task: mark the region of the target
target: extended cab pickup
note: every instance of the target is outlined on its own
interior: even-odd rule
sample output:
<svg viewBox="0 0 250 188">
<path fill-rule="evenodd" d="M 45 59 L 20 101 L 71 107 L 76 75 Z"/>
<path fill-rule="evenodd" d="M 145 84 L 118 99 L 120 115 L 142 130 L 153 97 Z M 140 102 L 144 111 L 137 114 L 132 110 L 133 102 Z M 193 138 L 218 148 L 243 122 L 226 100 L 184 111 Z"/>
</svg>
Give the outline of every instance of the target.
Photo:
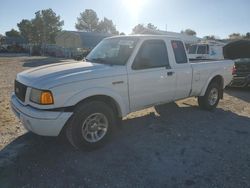
<svg viewBox="0 0 250 188">
<path fill-rule="evenodd" d="M 232 60 L 208 61 L 200 61 L 189 63 L 184 45 L 180 39 L 167 36 L 141 35 L 137 36 L 122 36 L 107 38 L 98 44 L 90 53 L 83 62 L 60 63 L 43 66 L 27 70 L 18 74 L 15 81 L 15 93 L 13 93 L 11 100 L 13 110 L 27 129 L 39 135 L 54 136 L 58 136 L 61 132 L 65 132 L 68 139 L 72 145 L 78 148 L 87 148 L 92 149 L 102 145 L 112 133 L 115 126 L 121 118 L 132 112 L 162 103 L 166 103 L 189 97 L 198 97 L 199 106 L 204 109 L 211 110 L 215 108 L 220 100 L 223 96 L 223 89 L 232 79 L 232 68 L 234 64 Z"/>
</svg>

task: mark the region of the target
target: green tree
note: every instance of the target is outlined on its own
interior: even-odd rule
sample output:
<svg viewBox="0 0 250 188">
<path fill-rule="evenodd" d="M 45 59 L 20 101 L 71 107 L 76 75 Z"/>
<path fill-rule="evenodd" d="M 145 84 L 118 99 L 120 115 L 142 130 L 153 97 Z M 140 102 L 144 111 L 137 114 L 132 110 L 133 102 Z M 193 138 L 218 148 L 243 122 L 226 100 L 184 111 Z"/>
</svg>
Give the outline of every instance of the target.
<svg viewBox="0 0 250 188">
<path fill-rule="evenodd" d="M 11 29 L 10 31 L 5 32 L 5 35 L 8 37 L 20 37 L 20 33 L 16 30 L 15 29 Z"/>
<path fill-rule="evenodd" d="M 4 37 L 1 33 L 0 36 L 0 46 L 4 41 Z"/>
<path fill-rule="evenodd" d="M 204 36 L 203 39 L 208 40 L 215 40 L 217 38 L 213 35 L 208 35 L 210 36 Z"/>
<path fill-rule="evenodd" d="M 234 40 L 238 40 L 243 38 L 240 33 L 233 33 L 229 35 L 229 39 Z"/>
<path fill-rule="evenodd" d="M 38 11 L 35 13 L 35 17 L 32 21 L 33 28 L 36 32 L 37 36 L 37 41 L 41 43 L 55 43 L 55 38 L 58 32 L 62 30 L 62 26 L 64 25 L 64 21 L 62 21 L 60 20 L 60 16 L 57 16 L 55 12 L 51 9 L 46 9 L 44 10 Z"/>
<path fill-rule="evenodd" d="M 139 24 L 137 25 L 132 29 L 132 33 L 135 34 L 143 34 L 144 33 L 146 29 L 143 24 Z"/>
<path fill-rule="evenodd" d="M 197 33 L 195 33 L 197 32 L 191 29 L 185 29 L 187 30 L 182 31 L 184 30 L 181 31 L 182 34 L 186 34 L 192 36 L 196 36 Z"/>
<path fill-rule="evenodd" d="M 19 23 L 17 25 L 19 29 L 21 37 L 22 36 L 30 42 L 32 42 L 34 37 L 35 33 L 33 29 L 33 26 L 31 21 L 26 19 L 24 19 Z"/>
<path fill-rule="evenodd" d="M 157 27 L 152 24 L 153 23 L 148 23 L 147 26 L 147 28 L 153 30 L 157 30 Z"/>
<path fill-rule="evenodd" d="M 250 39 L 250 32 L 247 32 L 245 36 L 246 39 Z"/>
<path fill-rule="evenodd" d="M 87 9 L 83 12 L 79 14 L 81 15 L 77 18 L 77 23 L 75 24 L 75 28 L 80 31 L 85 31 L 90 32 L 97 31 L 98 26 L 98 22 L 99 20 L 95 11 L 91 9 Z"/>
<path fill-rule="evenodd" d="M 17 25 L 19 29 L 21 34 L 24 38 L 28 39 L 30 43 L 40 44 L 45 43 L 55 43 L 55 38 L 58 32 L 62 30 L 62 25 L 63 27 L 64 22 L 60 20 L 60 16 L 57 16 L 55 12 L 51 9 L 44 9 L 46 10 L 41 10 L 36 12 L 35 14 L 35 18 L 31 20 L 23 20 L 19 23 Z"/>
<path fill-rule="evenodd" d="M 105 16 L 104 19 L 99 22 L 97 27 L 97 31 L 100 32 L 108 33 L 110 34 L 114 34 L 118 35 L 120 33 L 116 30 L 116 26 L 113 23 L 113 21 L 108 19 Z"/>
<path fill-rule="evenodd" d="M 152 34 L 152 30 L 156 31 L 157 30 L 158 30 L 156 26 L 155 27 L 152 23 L 148 23 L 146 26 L 143 24 L 139 24 L 135 26 L 132 30 L 132 33 L 135 34 Z"/>
</svg>

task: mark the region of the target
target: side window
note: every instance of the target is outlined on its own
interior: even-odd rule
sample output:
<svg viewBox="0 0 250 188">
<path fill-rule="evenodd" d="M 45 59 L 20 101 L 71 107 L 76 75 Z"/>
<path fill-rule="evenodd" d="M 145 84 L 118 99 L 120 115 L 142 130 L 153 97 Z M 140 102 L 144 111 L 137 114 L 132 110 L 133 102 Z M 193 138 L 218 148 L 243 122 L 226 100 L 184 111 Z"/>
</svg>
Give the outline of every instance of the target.
<svg viewBox="0 0 250 188">
<path fill-rule="evenodd" d="M 132 68 L 132 69 L 136 70 L 153 68 L 162 67 L 169 67 L 169 61 L 167 51 L 167 49 L 164 41 L 160 40 L 147 40 L 142 44 L 138 53 L 133 63 Z"/>
<path fill-rule="evenodd" d="M 206 45 L 202 45 L 198 47 L 197 54 L 207 54 L 207 46 Z"/>
<path fill-rule="evenodd" d="M 188 49 L 189 54 L 196 54 L 197 46 L 198 45 L 191 45 Z"/>
<path fill-rule="evenodd" d="M 172 47 L 174 52 L 176 63 L 181 64 L 187 63 L 188 62 L 187 59 L 185 48 L 183 44 L 183 42 L 177 40 L 173 40 L 172 42 L 171 40 Z"/>
</svg>

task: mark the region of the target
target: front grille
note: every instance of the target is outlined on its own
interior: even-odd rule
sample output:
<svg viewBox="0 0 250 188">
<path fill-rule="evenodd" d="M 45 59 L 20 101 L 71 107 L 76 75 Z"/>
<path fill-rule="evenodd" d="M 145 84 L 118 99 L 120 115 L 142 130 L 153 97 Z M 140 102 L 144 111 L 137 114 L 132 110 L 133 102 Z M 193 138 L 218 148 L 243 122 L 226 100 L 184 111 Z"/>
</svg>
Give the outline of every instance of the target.
<svg viewBox="0 0 250 188">
<path fill-rule="evenodd" d="M 23 84 L 15 80 L 15 88 L 14 86 L 15 90 L 15 94 L 18 98 L 19 99 L 23 102 L 25 101 L 25 97 L 27 88 L 28 87 Z"/>
</svg>

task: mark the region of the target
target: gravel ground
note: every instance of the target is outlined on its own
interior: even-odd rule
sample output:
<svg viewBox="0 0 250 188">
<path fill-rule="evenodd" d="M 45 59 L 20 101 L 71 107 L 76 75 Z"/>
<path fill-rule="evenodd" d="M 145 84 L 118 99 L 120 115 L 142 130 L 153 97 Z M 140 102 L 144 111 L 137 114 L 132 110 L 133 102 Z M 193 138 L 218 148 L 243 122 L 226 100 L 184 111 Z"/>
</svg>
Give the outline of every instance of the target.
<svg viewBox="0 0 250 188">
<path fill-rule="evenodd" d="M 13 88 L 13 81 L 17 72 L 32 67 L 37 66 L 51 62 L 55 63 L 64 60 L 60 59 L 34 57 L 17 57 L 13 58 L 0 58 L 0 162 L 0 187 L 133 187 L 209 187 L 233 187 L 250 187 L 250 89 L 227 89 L 224 98 L 215 111 L 211 112 L 204 111 L 199 109 L 195 98 L 191 98 L 173 103 L 156 107 L 133 113 L 124 119 L 121 126 L 110 143 L 104 147 L 92 152 L 85 152 L 73 150 L 69 145 L 58 138 L 41 137 L 25 131 L 11 111 L 9 104 L 9 98 Z"/>
</svg>

